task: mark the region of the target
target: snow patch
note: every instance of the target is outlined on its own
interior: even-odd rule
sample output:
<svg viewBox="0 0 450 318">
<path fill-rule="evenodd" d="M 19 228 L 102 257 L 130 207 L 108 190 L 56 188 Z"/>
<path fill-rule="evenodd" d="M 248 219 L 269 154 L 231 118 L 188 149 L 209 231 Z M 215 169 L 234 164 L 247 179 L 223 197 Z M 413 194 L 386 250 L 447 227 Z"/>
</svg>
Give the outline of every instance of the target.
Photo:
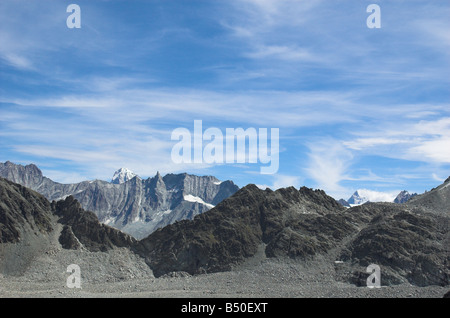
<svg viewBox="0 0 450 318">
<path fill-rule="evenodd" d="M 190 194 L 188 195 L 186 195 L 183 197 L 185 201 L 191 202 L 195 202 L 200 203 L 204 205 L 205 205 L 210 208 L 214 208 L 214 205 L 204 202 L 200 197 L 194 196 Z"/>
<path fill-rule="evenodd" d="M 115 219 L 113 218 L 109 218 L 102 222 L 103 224 L 108 225 L 112 222 L 115 222 Z"/>
</svg>

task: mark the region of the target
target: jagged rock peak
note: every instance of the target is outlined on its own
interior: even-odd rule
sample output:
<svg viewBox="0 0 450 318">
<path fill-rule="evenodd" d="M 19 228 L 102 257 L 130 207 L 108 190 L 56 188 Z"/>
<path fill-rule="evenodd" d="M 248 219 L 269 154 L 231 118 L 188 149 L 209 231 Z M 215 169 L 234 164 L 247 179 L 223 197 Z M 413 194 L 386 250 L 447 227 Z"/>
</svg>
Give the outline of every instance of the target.
<svg viewBox="0 0 450 318">
<path fill-rule="evenodd" d="M 33 164 L 29 164 L 25 166 L 13 163 L 9 161 L 4 162 L 6 163 L 0 163 L 0 176 L 5 178 L 9 180 L 23 185 L 32 188 L 37 185 L 41 183 L 44 178 L 42 172 L 37 166 Z"/>
<path fill-rule="evenodd" d="M 29 164 L 25 166 L 13 163 L 9 161 L 4 162 L 6 163 L 0 163 L 0 170 L 16 170 L 22 172 L 32 172 L 35 174 L 43 175 L 40 169 L 34 164 Z"/>
<path fill-rule="evenodd" d="M 417 193 L 410 194 L 408 191 L 404 190 L 400 192 L 394 200 L 393 202 L 396 203 L 400 204 L 405 203 L 413 197 L 418 195 L 417 194 Z"/>
</svg>

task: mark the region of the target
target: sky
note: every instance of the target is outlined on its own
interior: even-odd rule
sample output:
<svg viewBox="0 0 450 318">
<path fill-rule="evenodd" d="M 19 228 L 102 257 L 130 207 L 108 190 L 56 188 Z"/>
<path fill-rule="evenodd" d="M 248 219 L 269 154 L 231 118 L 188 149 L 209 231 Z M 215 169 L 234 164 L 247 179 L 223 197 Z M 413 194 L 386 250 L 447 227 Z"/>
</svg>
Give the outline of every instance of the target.
<svg viewBox="0 0 450 318">
<path fill-rule="evenodd" d="M 124 166 L 144 178 L 153 177 L 158 171 L 162 174 L 185 172 L 200 175 L 212 175 L 221 180 L 233 180 L 240 188 L 250 183 L 274 189 L 289 186 L 322 189 L 335 198 L 349 198 L 356 189 L 366 189 L 391 195 L 403 190 L 421 193 L 442 183 L 450 174 L 450 4 L 447 0 L 426 1 L 422 0 L 214 0 L 69 0 L 1 0 L 0 5 L 0 162 L 10 161 L 20 164 L 36 164 L 46 176 L 58 182 L 69 183 L 98 179 L 109 181 L 116 170 Z M 279 159 L 275 173 L 263 174 L 260 168 L 268 165 L 255 152 L 256 160 L 243 162 L 207 161 L 175 162 L 171 152 L 180 141 L 171 135 L 178 129 L 191 132 L 192 142 L 199 134 L 194 127 L 195 121 L 201 121 L 200 141 L 206 130 L 226 135 L 227 129 L 255 129 L 259 141 L 263 139 L 259 129 L 278 129 L 278 147 L 271 154 Z M 66 11 L 70 4 L 79 5 L 80 28 L 68 28 L 74 11 Z M 380 28 L 368 28 L 374 12 L 366 10 L 370 4 L 378 4 Z M 201 146 L 192 144 L 192 153 L 212 142 L 205 138 Z"/>
</svg>

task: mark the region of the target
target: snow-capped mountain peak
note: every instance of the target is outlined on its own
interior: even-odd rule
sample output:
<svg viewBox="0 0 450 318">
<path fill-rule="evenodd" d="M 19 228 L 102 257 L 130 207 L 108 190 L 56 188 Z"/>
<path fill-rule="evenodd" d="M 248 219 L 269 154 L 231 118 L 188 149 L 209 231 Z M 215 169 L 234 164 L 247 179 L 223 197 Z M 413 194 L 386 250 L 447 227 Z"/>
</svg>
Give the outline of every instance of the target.
<svg viewBox="0 0 450 318">
<path fill-rule="evenodd" d="M 116 184 L 121 184 L 126 182 L 137 176 L 135 173 L 130 170 L 126 168 L 121 168 L 115 172 L 111 181 L 111 183 Z"/>
<path fill-rule="evenodd" d="M 358 189 L 347 201 L 350 206 L 354 206 L 363 204 L 367 202 L 394 202 L 395 197 L 396 199 L 397 193 L 395 192 L 380 192 L 371 190 L 363 189 Z"/>
<path fill-rule="evenodd" d="M 402 191 L 396 195 L 396 191 L 386 192 L 382 192 L 364 189 L 360 189 L 355 191 L 353 195 L 347 200 L 341 199 L 338 202 L 345 207 L 351 207 L 361 205 L 367 202 L 387 202 L 401 204 L 406 202 L 413 197 L 419 195 L 416 193 L 412 194 L 405 190 Z"/>
</svg>

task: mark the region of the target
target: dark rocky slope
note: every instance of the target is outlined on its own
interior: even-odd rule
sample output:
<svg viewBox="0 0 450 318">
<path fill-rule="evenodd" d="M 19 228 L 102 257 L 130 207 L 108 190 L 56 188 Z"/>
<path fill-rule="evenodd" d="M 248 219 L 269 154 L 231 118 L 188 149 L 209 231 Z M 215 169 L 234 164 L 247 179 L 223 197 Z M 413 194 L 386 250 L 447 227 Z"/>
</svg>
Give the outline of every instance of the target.
<svg viewBox="0 0 450 318">
<path fill-rule="evenodd" d="M 92 212 L 83 210 L 80 203 L 70 196 L 67 199 L 56 202 L 54 200 L 51 205 L 53 213 L 59 217 L 58 222 L 64 225 L 59 240 L 64 249 L 77 249 L 82 246 L 90 251 L 104 251 L 116 247 L 132 247 L 137 241 L 132 237 L 118 230 L 103 224 L 99 223 L 97 216 Z"/>
<path fill-rule="evenodd" d="M 15 243 L 20 240 L 24 231 L 29 231 L 35 233 L 47 233 L 53 230 L 51 206 L 49 202 L 41 195 L 22 186 L 8 181 L 0 177 L 0 243 Z"/>
<path fill-rule="evenodd" d="M 147 261 L 157 276 L 173 271 L 185 271 L 192 274 L 227 270 L 256 254 L 259 245 L 264 244 L 266 256 L 280 258 L 287 257 L 302 260 L 312 259 L 320 255 L 326 255 L 331 251 L 338 251 L 336 261 L 344 264 L 337 269 L 336 278 L 363 285 L 368 274 L 363 271 L 370 264 L 377 264 L 382 268 L 384 285 L 408 282 L 420 286 L 449 284 L 449 215 L 442 212 L 448 201 L 433 202 L 433 207 L 439 212 L 430 212 L 430 208 L 416 202 L 409 205 L 371 203 L 349 209 L 344 208 L 322 191 L 303 188 L 299 190 L 288 188 L 275 191 L 258 189 L 255 185 L 248 185 L 213 209 L 190 221 L 182 221 L 159 230 L 138 243 L 139 251 L 147 257 Z M 450 191 L 446 184 L 427 193 L 421 200 L 427 202 L 436 196 L 445 197 L 446 193 L 436 193 L 436 191 Z"/>
<path fill-rule="evenodd" d="M 418 286 L 435 285 L 445 286 L 449 284 L 450 273 L 449 268 L 449 247 L 448 243 L 449 227 L 449 218 L 426 212 L 420 209 L 412 210 L 392 204 L 367 204 L 363 206 L 352 208 L 354 214 L 367 215 L 373 215 L 370 219 L 358 233 L 352 236 L 350 242 L 343 247 L 340 258 L 354 268 L 351 272 L 352 277 L 346 277 L 349 281 L 365 286 L 367 274 L 357 270 L 358 266 L 365 269 L 369 264 L 378 264 L 382 270 L 382 283 L 386 285 L 401 283 L 406 281 Z"/>
<path fill-rule="evenodd" d="M 0 273 L 21 273 L 33 264 L 33 259 L 40 256 L 41 251 L 48 250 L 49 238 L 55 232 L 59 237 L 59 242 L 64 249 L 82 249 L 93 252 L 106 251 L 118 247 L 125 247 L 131 249 L 137 241 L 130 236 L 118 230 L 100 223 L 94 213 L 84 211 L 81 206 L 72 196 L 57 202 L 50 202 L 38 193 L 13 182 L 0 178 Z M 62 226 L 62 231 L 58 231 Z"/>
<path fill-rule="evenodd" d="M 267 244 L 266 254 L 273 257 L 284 255 L 295 257 L 305 257 L 326 250 L 333 245 L 328 240 L 332 237 L 342 237 L 347 228 L 336 227 L 319 235 L 315 235 L 320 231 L 317 227 L 327 226 L 331 229 L 336 220 L 328 214 L 343 212 L 344 208 L 322 191 L 303 188 L 299 190 L 292 188 L 281 189 L 277 191 L 261 190 L 254 185 L 248 185 L 226 200 L 222 202 L 213 209 L 197 217 L 192 221 L 181 221 L 157 231 L 139 242 L 139 249 L 146 258 L 156 276 L 173 271 L 185 271 L 192 274 L 229 270 L 235 265 L 254 255 L 261 244 Z M 298 229 L 303 220 L 311 222 L 303 225 L 304 232 Z"/>
</svg>

